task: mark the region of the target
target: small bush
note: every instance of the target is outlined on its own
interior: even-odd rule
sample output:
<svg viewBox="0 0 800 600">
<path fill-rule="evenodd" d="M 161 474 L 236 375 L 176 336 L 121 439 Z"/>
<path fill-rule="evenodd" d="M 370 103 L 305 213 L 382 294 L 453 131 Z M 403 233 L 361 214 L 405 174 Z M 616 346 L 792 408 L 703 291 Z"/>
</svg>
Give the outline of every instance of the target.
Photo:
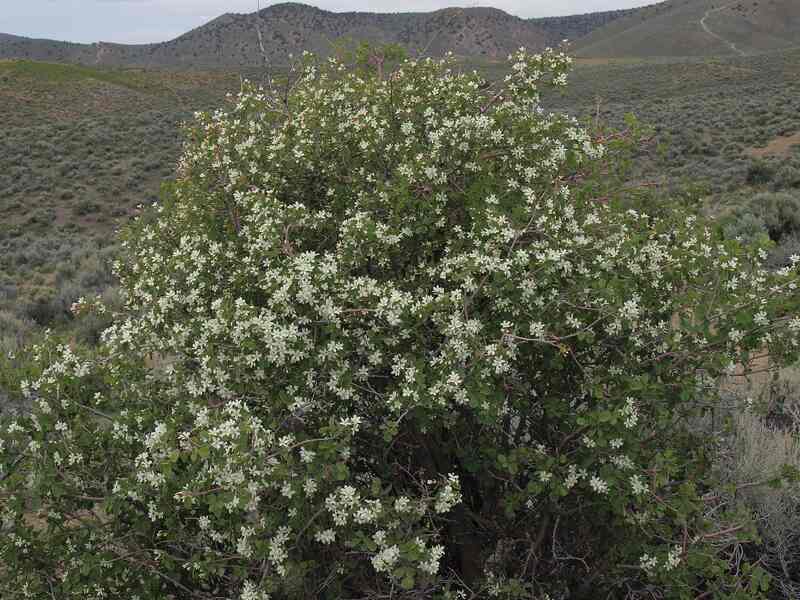
<svg viewBox="0 0 800 600">
<path fill-rule="evenodd" d="M 73 214 L 77 216 L 85 216 L 96 213 L 101 210 L 101 206 L 97 203 L 90 200 L 86 199 L 82 200 L 75 204 L 72 210 Z"/>
<path fill-rule="evenodd" d="M 11 351 L 16 351 L 24 340 L 35 330 L 35 323 L 31 320 L 26 319 L 7 310 L 0 310 L 0 354 L 5 354 Z"/>
<path fill-rule="evenodd" d="M 787 189 L 787 190 L 800 188 L 800 165 L 795 160 L 795 162 L 781 166 L 778 170 L 773 180 L 773 184 L 776 190 Z"/>
<path fill-rule="evenodd" d="M 753 163 L 748 167 L 745 178 L 746 182 L 751 185 L 762 185 L 770 182 L 775 174 L 775 170 L 773 166 L 763 161 L 758 161 Z"/>
<path fill-rule="evenodd" d="M 781 240 L 770 253 L 767 264 L 775 268 L 780 268 L 791 264 L 793 257 L 800 256 L 800 232 L 795 231 L 781 238 Z"/>
<path fill-rule="evenodd" d="M 40 288 L 33 293 L 29 292 L 29 296 L 23 305 L 23 314 L 40 326 L 49 326 L 55 321 L 63 318 L 68 315 L 67 307 L 57 293 L 47 288 Z"/>
<path fill-rule="evenodd" d="M 723 230 L 729 239 L 739 239 L 747 243 L 762 242 L 767 236 L 774 244 L 769 261 L 771 265 L 784 266 L 792 255 L 797 254 L 797 247 L 800 236 L 800 195 L 781 192 L 779 193 L 765 193 L 757 194 L 747 202 L 736 206 L 723 224 Z"/>
<path fill-rule="evenodd" d="M 800 498 L 795 487 L 781 481 L 781 475 L 788 468 L 800 471 L 800 444 L 796 427 L 800 426 L 800 415 L 795 411 L 790 420 L 794 426 L 788 430 L 766 425 L 762 417 L 751 411 L 738 413 L 735 419 L 731 462 L 728 468 L 728 480 L 737 490 L 737 501 L 753 514 L 761 538 L 756 551 L 760 563 L 766 566 L 775 579 L 772 598 L 800 598 Z M 800 390 L 794 388 L 795 395 Z"/>
<path fill-rule="evenodd" d="M 800 194 L 778 193 L 765 193 L 756 195 L 750 203 L 751 210 L 760 215 L 773 241 L 780 242 L 783 237 L 794 232 L 800 232 Z"/>
<path fill-rule="evenodd" d="M 763 240 L 763 238 L 768 237 L 767 228 L 761 216 L 750 212 L 746 212 L 730 220 L 723 228 L 725 235 L 728 239 L 735 239 L 743 242 L 752 244 Z"/>
</svg>

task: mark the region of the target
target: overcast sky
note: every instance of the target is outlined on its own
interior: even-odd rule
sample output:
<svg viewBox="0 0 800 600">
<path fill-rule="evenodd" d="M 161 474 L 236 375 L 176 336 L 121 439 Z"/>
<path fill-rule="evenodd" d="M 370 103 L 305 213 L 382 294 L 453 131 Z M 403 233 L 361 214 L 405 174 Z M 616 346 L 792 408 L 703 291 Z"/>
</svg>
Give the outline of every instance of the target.
<svg viewBox="0 0 800 600">
<path fill-rule="evenodd" d="M 258 0 L 0 0 L 0 32 L 24 36 L 83 42 L 104 41 L 126 43 L 141 43 L 163 41 L 173 38 L 226 12 L 250 13 L 258 9 Z M 305 2 L 332 11 L 365 11 L 378 12 L 427 11 L 450 6 L 493 6 L 522 17 L 565 15 L 639 6 L 652 3 L 656 0 L 393 0 L 310 0 Z M 277 2 L 261 0 L 261 8 Z"/>
</svg>

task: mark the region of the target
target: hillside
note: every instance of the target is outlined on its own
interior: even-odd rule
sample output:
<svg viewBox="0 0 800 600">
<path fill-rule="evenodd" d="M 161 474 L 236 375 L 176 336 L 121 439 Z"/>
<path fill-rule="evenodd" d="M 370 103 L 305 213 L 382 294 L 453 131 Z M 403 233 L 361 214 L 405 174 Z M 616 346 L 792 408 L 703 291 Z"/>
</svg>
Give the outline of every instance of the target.
<svg viewBox="0 0 800 600">
<path fill-rule="evenodd" d="M 800 44 L 800 3 L 796 0 L 735 0 L 727 3 L 723 0 L 668 0 L 661 3 L 635 10 L 603 27 L 596 28 L 576 43 L 576 54 L 581 57 L 673 57 L 735 55 L 741 56 L 790 48 Z"/>
<path fill-rule="evenodd" d="M 638 9 L 625 9 L 573 15 L 528 19 L 535 25 L 549 34 L 554 41 L 568 40 L 574 41 L 584 37 L 594 30 L 601 28 L 612 22 L 632 15 Z"/>
<path fill-rule="evenodd" d="M 272 63 L 285 63 L 289 54 L 298 54 L 305 49 L 324 56 L 332 51 L 332 42 L 342 38 L 403 45 L 412 54 L 441 55 L 449 50 L 464 57 L 501 58 L 521 46 L 536 49 L 560 43 L 564 38 L 575 39 L 626 15 L 631 11 L 616 11 L 543 19 L 523 19 L 493 8 L 450 8 L 427 13 L 378 13 L 356 12 L 334 13 L 303 4 L 286 3 L 274 5 L 252 14 L 226 14 L 173 40 L 155 44 L 129 45 L 108 43 L 80 44 L 0 35 L 0 57 L 114 66 L 164 66 L 237 67 L 263 64 L 264 57 L 259 44 L 258 33 L 262 35 L 264 52 Z"/>
<path fill-rule="evenodd" d="M 101 291 L 111 284 L 108 246 L 116 228 L 136 212 L 136 205 L 151 203 L 158 195 L 162 181 L 174 174 L 181 141 L 178 124 L 190 118 L 192 112 L 224 105 L 225 94 L 240 85 L 236 73 L 99 68 L 28 61 L 0 61 L 0 118 L 3 133 L 0 137 L 0 353 L 12 349 L 16 339 L 43 322 L 57 325 L 67 319 L 67 309 L 77 297 Z"/>
</svg>

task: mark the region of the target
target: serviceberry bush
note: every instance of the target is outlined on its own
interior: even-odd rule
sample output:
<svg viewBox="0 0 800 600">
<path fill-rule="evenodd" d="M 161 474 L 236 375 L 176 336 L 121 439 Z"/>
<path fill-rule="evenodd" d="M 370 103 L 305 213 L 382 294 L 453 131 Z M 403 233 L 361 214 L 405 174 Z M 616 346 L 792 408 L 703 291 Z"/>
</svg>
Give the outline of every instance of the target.
<svg viewBox="0 0 800 600">
<path fill-rule="evenodd" d="M 617 207 L 603 178 L 613 171 L 613 154 L 574 120 L 544 111 L 538 98 L 542 85 L 564 86 L 570 59 L 555 49 L 537 55 L 518 52 L 505 79 L 494 86 L 444 60 L 407 61 L 382 78 L 305 58 L 293 83 L 280 90 L 245 86 L 228 111 L 198 115 L 188 134 L 177 182 L 125 235 L 117 269 L 126 305 L 94 350 L 49 339 L 30 350 L 19 389 L 33 407 L 28 415 L 3 423 L 0 444 L 2 522 L 0 584 L 3 598 L 458 599 L 497 598 L 758 598 L 769 584 L 763 571 L 742 557 L 751 528 L 740 514 L 719 514 L 710 464 L 716 442 L 696 427 L 709 400 L 709 382 L 748 366 L 753 353 L 768 352 L 776 366 L 796 357 L 800 320 L 794 315 L 797 278 L 793 265 L 775 273 L 761 267 L 765 251 L 744 248 L 679 210 L 657 218 Z M 91 300 L 74 305 L 75 312 L 98 310 Z"/>
</svg>

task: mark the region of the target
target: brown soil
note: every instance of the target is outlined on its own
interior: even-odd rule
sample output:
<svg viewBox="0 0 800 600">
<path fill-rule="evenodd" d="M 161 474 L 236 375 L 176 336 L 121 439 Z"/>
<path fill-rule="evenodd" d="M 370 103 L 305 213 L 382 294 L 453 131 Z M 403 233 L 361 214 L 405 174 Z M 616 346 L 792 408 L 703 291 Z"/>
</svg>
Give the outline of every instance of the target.
<svg viewBox="0 0 800 600">
<path fill-rule="evenodd" d="M 800 145 L 800 131 L 788 136 L 783 136 L 775 138 L 768 143 L 764 148 L 752 148 L 747 150 L 747 154 L 755 158 L 762 158 L 768 156 L 787 156 L 791 155 L 793 146 Z"/>
</svg>

